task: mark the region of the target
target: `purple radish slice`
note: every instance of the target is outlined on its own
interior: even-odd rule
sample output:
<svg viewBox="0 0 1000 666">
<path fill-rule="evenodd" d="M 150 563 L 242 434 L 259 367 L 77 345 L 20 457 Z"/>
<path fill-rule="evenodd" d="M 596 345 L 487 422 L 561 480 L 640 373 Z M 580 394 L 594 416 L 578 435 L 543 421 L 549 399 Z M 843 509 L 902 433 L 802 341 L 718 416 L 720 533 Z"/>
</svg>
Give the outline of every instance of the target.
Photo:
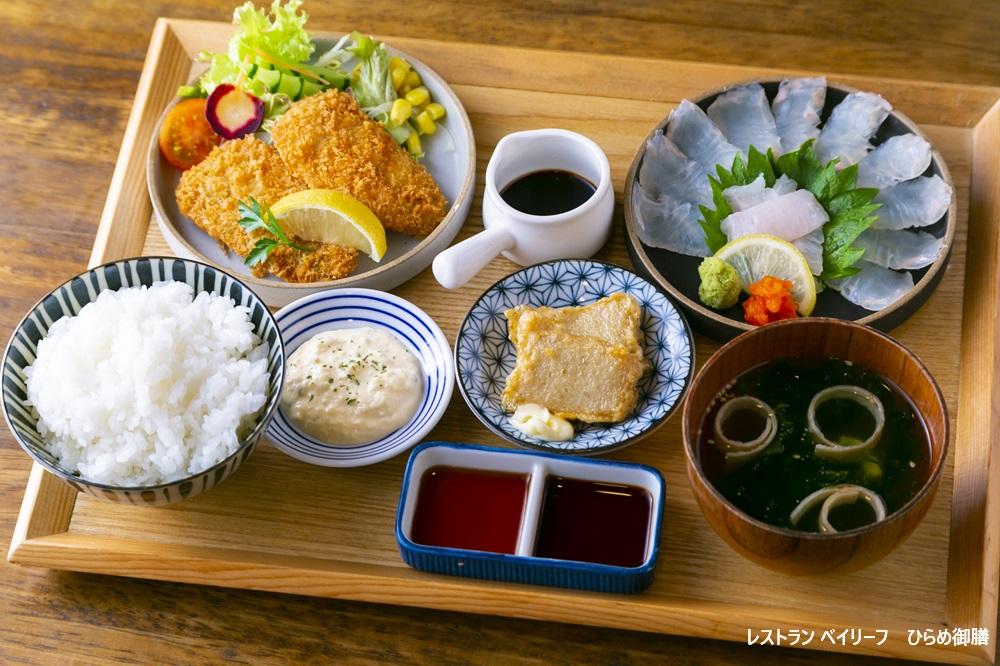
<svg viewBox="0 0 1000 666">
<path fill-rule="evenodd" d="M 209 123 L 216 133 L 226 139 L 236 139 L 256 131 L 261 125 L 264 114 L 264 104 L 262 100 L 231 84 L 220 84 L 212 91 L 207 100 L 205 113 Z"/>
</svg>

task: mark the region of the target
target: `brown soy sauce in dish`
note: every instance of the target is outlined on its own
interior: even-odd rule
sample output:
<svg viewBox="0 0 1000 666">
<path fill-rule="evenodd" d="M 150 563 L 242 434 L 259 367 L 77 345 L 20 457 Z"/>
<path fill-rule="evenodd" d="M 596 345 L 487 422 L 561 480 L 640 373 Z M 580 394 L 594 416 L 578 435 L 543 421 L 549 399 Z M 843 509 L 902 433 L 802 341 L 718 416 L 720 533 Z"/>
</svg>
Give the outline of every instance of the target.
<svg viewBox="0 0 1000 666">
<path fill-rule="evenodd" d="M 531 215 L 546 216 L 561 214 L 577 208 L 591 198 L 596 191 L 596 186 L 588 180 L 572 172 L 556 169 L 551 169 L 532 172 L 521 176 L 505 187 L 500 193 L 501 198 L 509 205 L 517 210 Z"/>
<path fill-rule="evenodd" d="M 412 527 L 412 540 L 419 544 L 500 553 L 513 554 L 516 548 L 527 491 L 528 476 L 523 474 L 440 466 L 435 466 L 425 472 L 420 481 Z"/>
<path fill-rule="evenodd" d="M 638 567 L 645 559 L 652 508 L 652 498 L 646 489 L 633 486 L 552 476 L 547 479 L 534 555 L 538 557 L 587 562 L 625 567 Z"/>
</svg>

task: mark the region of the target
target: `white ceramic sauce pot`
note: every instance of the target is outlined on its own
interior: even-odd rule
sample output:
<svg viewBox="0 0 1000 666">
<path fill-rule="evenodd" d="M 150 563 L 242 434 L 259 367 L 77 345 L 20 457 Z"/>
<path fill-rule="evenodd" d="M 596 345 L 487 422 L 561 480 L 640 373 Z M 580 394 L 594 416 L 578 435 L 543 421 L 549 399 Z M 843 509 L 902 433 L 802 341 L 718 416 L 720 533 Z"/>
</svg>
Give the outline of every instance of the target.
<svg viewBox="0 0 1000 666">
<path fill-rule="evenodd" d="M 604 245 L 610 235 L 614 204 L 614 195 L 607 156 L 595 142 L 577 133 L 560 129 L 540 129 L 512 133 L 502 138 L 496 146 L 486 169 L 483 215 L 484 231 L 442 252 L 433 261 L 433 272 L 440 285 L 450 289 L 462 287 L 499 253 L 523 266 L 556 259 L 590 257 Z M 579 175 L 597 186 L 593 195 L 578 207 L 556 215 L 532 215 L 513 208 L 502 199 L 500 192 L 520 177 L 542 170 L 563 170 Z"/>
</svg>

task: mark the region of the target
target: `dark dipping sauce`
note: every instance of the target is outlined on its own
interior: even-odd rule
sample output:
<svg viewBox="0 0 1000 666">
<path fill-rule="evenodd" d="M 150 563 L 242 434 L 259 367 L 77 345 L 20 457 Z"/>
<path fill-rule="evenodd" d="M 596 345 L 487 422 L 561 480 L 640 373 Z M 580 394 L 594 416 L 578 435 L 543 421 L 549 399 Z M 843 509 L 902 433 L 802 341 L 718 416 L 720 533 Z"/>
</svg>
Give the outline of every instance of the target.
<svg viewBox="0 0 1000 666">
<path fill-rule="evenodd" d="M 440 466 L 427 469 L 421 478 L 411 531 L 413 542 L 424 545 L 511 554 L 515 553 L 527 491 L 528 475 Z"/>
<path fill-rule="evenodd" d="M 879 494 L 884 501 L 888 516 L 903 507 L 920 489 L 929 477 L 930 447 L 927 430 L 915 407 L 898 387 L 882 377 L 858 365 L 830 358 L 808 358 L 771 361 L 744 373 L 716 399 L 702 421 L 699 434 L 699 454 L 705 476 L 726 499 L 752 517 L 778 527 L 818 532 L 818 504 L 793 527 L 789 516 L 802 499 L 818 489 L 835 484 L 859 484 Z M 882 436 L 874 448 L 858 461 L 842 462 L 817 458 L 813 451 L 815 443 L 807 427 L 807 408 L 817 392 L 835 385 L 855 385 L 870 391 L 883 403 L 886 420 Z M 750 395 L 771 405 L 779 423 L 776 437 L 761 455 L 734 469 L 726 470 L 724 453 L 714 444 L 713 421 L 725 398 Z M 835 399 L 819 405 L 816 413 L 817 423 L 825 436 L 834 441 L 844 437 L 864 441 L 874 432 L 874 417 L 863 407 L 849 400 Z M 836 507 L 830 513 L 830 523 L 840 532 L 873 523 L 875 513 L 868 503 L 862 501 Z M 723 425 L 725 435 L 746 442 L 762 432 L 763 418 L 752 412 L 737 410 Z"/>
<path fill-rule="evenodd" d="M 626 567 L 639 567 L 645 560 L 651 510 L 651 497 L 645 489 L 631 486 L 549 476 L 546 486 L 534 555 L 538 557 L 578 561 Z"/>
<path fill-rule="evenodd" d="M 562 170 L 545 170 L 529 173 L 518 178 L 504 188 L 500 193 L 501 198 L 510 206 L 524 213 L 541 216 L 555 215 L 573 210 L 587 201 L 595 193 L 596 188 L 591 182 L 576 174 Z"/>
</svg>

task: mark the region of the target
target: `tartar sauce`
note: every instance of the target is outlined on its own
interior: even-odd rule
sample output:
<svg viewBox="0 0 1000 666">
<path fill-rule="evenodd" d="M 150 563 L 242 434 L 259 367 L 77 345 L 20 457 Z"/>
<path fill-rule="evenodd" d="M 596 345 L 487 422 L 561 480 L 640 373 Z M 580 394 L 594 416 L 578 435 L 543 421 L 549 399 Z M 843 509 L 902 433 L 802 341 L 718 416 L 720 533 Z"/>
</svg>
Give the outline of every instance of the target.
<svg viewBox="0 0 1000 666">
<path fill-rule="evenodd" d="M 512 425 L 519 430 L 527 435 L 550 441 L 565 441 L 573 438 L 574 434 L 573 426 L 568 420 L 551 414 L 548 409 L 540 405 L 528 403 L 518 406 L 510 418 Z"/>
<path fill-rule="evenodd" d="M 419 406 L 423 393 L 423 379 L 420 363 L 397 338 L 383 329 L 362 327 L 322 332 L 307 340 L 287 358 L 285 382 L 281 397 L 281 411 L 295 426 L 310 436 L 331 445 L 354 445 L 380 439 L 408 423 Z"/>
</svg>

